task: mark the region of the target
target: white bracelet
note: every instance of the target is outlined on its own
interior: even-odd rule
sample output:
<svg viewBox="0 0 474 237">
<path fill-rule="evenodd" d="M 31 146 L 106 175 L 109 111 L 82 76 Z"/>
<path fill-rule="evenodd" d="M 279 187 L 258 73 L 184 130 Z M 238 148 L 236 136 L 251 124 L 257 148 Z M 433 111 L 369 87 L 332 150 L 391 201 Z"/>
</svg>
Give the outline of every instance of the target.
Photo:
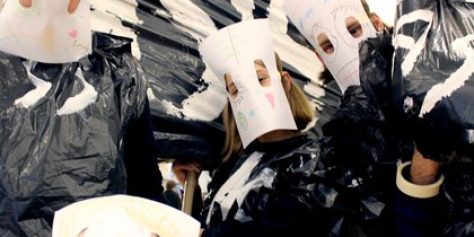
<svg viewBox="0 0 474 237">
<path fill-rule="evenodd" d="M 440 187 L 444 180 L 444 176 L 442 174 L 440 177 L 435 183 L 427 185 L 418 185 L 410 182 L 403 177 L 402 172 L 405 167 L 411 165 L 410 160 L 402 164 L 398 164 L 396 178 L 396 184 L 399 190 L 405 194 L 412 197 L 417 198 L 423 199 L 430 198 L 437 196 L 439 192 Z"/>
</svg>

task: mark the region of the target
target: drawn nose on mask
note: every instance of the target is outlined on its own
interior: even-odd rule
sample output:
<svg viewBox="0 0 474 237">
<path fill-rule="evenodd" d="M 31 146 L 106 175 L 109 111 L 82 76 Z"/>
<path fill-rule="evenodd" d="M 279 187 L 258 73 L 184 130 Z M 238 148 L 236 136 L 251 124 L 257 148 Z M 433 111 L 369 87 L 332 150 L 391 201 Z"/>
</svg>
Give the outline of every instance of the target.
<svg viewBox="0 0 474 237">
<path fill-rule="evenodd" d="M 67 10 L 70 14 L 73 14 L 77 9 L 80 2 L 80 0 L 69 0 L 69 2 Z M 33 3 L 33 0 L 19 0 L 20 4 L 24 7 L 27 8 L 31 8 Z"/>
</svg>

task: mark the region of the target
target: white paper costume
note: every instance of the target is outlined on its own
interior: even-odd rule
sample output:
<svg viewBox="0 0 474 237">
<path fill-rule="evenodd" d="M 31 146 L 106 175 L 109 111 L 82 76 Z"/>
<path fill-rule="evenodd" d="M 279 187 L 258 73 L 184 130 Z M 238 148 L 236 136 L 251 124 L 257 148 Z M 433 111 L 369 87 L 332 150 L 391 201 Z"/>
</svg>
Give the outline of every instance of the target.
<svg viewBox="0 0 474 237">
<path fill-rule="evenodd" d="M 167 205 L 142 198 L 124 195 L 114 195 L 112 196 L 94 198 L 78 202 L 71 204 L 56 212 L 53 224 L 52 237 L 97 237 L 101 236 L 116 237 L 149 237 L 153 236 L 166 237 L 182 237 L 199 236 L 200 227 L 200 223 L 188 215 Z"/>
<path fill-rule="evenodd" d="M 259 136 L 271 131 L 281 129 L 297 130 L 281 81 L 281 76 L 276 66 L 275 54 L 273 45 L 272 36 L 268 21 L 260 19 L 238 23 L 224 28 L 209 36 L 199 47 L 204 60 L 218 78 L 225 80 L 226 73 L 230 77 L 235 85 L 237 93 L 233 95 L 229 94 L 229 99 L 236 122 L 239 134 L 243 143 L 244 148 Z M 269 85 L 261 85 L 256 70 L 256 60 L 262 60 L 271 79 Z"/>
<path fill-rule="evenodd" d="M 91 37 L 90 16 L 89 1 L 85 0 L 81 0 L 73 12 L 69 12 L 69 0 L 32 0 L 31 5 L 26 7 L 17 0 L 7 0 L 0 14 L 0 50 L 8 53 L 44 63 L 63 63 L 77 61 L 82 57 L 90 53 L 91 49 Z"/>
<path fill-rule="evenodd" d="M 309 42 L 315 47 L 316 51 L 326 66 L 332 74 L 343 92 L 351 85 L 360 85 L 359 76 L 359 64 L 358 43 L 369 37 L 374 37 L 376 33 L 375 29 L 365 12 L 360 0 L 286 0 L 284 6 L 287 15 Z"/>
</svg>

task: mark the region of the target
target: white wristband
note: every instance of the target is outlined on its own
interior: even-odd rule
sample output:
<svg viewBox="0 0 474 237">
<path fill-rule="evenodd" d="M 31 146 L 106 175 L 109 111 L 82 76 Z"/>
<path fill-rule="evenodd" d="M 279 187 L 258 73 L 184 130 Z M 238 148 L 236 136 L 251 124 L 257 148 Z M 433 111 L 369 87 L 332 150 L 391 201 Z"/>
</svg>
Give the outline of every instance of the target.
<svg viewBox="0 0 474 237">
<path fill-rule="evenodd" d="M 408 161 L 402 164 L 398 164 L 396 178 L 396 184 L 399 190 L 405 194 L 412 197 L 417 198 L 423 199 L 430 198 L 437 196 L 439 192 L 440 187 L 444 180 L 444 176 L 442 174 L 440 177 L 435 183 L 427 185 L 420 185 L 414 184 L 405 179 L 402 173 L 403 169 L 412 163 Z"/>
</svg>

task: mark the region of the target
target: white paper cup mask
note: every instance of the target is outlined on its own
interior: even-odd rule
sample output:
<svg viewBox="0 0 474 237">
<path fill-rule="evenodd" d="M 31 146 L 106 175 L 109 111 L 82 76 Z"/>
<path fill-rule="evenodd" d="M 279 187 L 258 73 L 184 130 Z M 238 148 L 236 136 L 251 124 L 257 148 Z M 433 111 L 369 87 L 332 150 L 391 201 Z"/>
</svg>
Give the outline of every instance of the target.
<svg viewBox="0 0 474 237">
<path fill-rule="evenodd" d="M 290 19 L 304 36 L 314 47 L 316 51 L 337 82 L 343 93 L 350 85 L 360 85 L 359 72 L 359 59 L 358 46 L 361 41 L 376 36 L 376 31 L 364 10 L 360 0 L 286 0 L 284 6 L 285 11 Z"/>
<path fill-rule="evenodd" d="M 94 198 L 74 203 L 67 206 L 55 212 L 52 233 L 52 237 L 95 237 L 99 236 L 120 237 L 128 237 L 132 236 L 141 237 L 180 237 L 199 236 L 200 228 L 200 223 L 188 215 L 167 205 L 146 199 L 142 198 L 124 195 L 115 195 L 111 196 Z"/>
<path fill-rule="evenodd" d="M 276 63 L 271 31 L 267 19 L 261 19 L 242 22 L 226 27 L 211 35 L 201 44 L 200 49 L 203 59 L 214 73 L 218 77 L 225 81 L 232 110 L 244 148 L 250 143 L 261 135 L 274 130 L 283 129 L 296 130 L 296 125 L 290 107 L 281 82 L 281 76 L 277 68 Z"/>
<path fill-rule="evenodd" d="M 2 51 L 36 61 L 48 63 L 64 63 L 77 61 L 82 57 L 90 53 L 91 49 L 91 34 L 89 0 L 7 0 L 4 6 L 0 13 L 0 51 Z"/>
</svg>

